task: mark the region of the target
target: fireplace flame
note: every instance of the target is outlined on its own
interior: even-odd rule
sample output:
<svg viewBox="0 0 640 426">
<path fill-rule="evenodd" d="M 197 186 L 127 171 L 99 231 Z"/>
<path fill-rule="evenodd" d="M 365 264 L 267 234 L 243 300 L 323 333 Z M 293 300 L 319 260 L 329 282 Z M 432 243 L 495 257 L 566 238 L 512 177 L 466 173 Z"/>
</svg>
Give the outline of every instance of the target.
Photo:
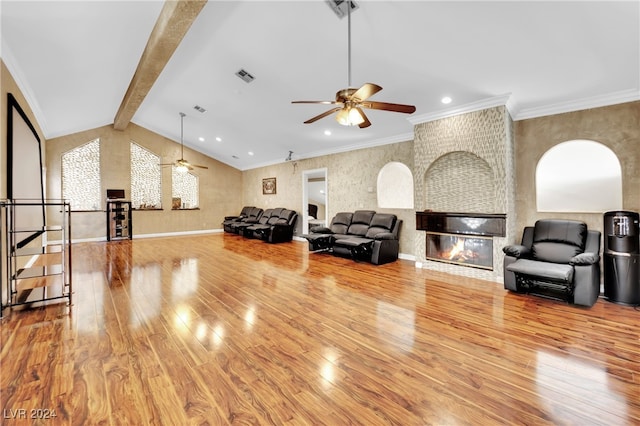
<svg viewBox="0 0 640 426">
<path fill-rule="evenodd" d="M 457 238 L 455 243 L 450 250 L 442 252 L 441 257 L 444 259 L 454 261 L 462 261 L 462 262 L 477 258 L 478 254 L 469 249 L 465 249 L 464 244 L 464 238 Z"/>
</svg>

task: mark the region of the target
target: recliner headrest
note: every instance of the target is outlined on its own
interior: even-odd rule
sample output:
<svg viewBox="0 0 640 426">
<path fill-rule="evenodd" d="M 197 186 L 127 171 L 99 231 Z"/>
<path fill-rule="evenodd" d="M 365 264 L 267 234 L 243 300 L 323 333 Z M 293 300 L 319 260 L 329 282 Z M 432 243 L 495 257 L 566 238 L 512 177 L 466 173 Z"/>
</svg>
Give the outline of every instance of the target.
<svg viewBox="0 0 640 426">
<path fill-rule="evenodd" d="M 585 248 L 588 233 L 586 224 L 580 221 L 549 219 L 537 221 L 534 227 L 532 250 L 533 258 L 539 260 L 549 262 L 564 264 L 569 262 L 571 258 L 583 252 Z"/>
<path fill-rule="evenodd" d="M 353 224 L 364 224 L 368 225 L 370 224 L 373 217 L 376 213 L 375 211 L 367 210 L 358 210 L 354 212 L 351 222 Z"/>
<path fill-rule="evenodd" d="M 585 246 L 587 233 L 587 225 L 583 222 L 571 220 L 544 219 L 536 221 L 534 228 L 533 242 L 553 242 L 573 245 L 583 250 Z"/>
</svg>

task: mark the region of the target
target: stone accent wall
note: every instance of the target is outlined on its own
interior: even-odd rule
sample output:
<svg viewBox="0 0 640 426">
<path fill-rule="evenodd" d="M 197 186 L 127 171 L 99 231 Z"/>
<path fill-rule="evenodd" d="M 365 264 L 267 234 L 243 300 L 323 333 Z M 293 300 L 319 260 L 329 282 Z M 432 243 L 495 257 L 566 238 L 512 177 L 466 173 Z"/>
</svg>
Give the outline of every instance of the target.
<svg viewBox="0 0 640 426">
<path fill-rule="evenodd" d="M 415 253 L 417 264 L 427 268 L 462 275 L 497 281 L 501 281 L 503 260 L 502 247 L 507 243 L 515 240 L 513 221 L 515 217 L 514 142 L 513 124 L 506 107 L 502 106 L 416 125 L 414 144 L 414 166 L 416 210 L 425 210 L 488 213 L 507 213 L 507 234 L 505 238 L 494 238 L 494 271 L 487 271 L 425 260 L 425 232 L 417 231 L 415 235 Z"/>
</svg>

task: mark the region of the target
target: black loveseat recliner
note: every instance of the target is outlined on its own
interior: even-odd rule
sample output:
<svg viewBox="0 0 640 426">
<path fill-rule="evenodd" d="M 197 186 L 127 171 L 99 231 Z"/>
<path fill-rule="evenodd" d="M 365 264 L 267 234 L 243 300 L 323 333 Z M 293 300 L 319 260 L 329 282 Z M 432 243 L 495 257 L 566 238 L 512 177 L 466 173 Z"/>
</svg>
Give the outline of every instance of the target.
<svg viewBox="0 0 640 426">
<path fill-rule="evenodd" d="M 514 292 L 529 293 L 561 298 L 570 303 L 591 307 L 596 301 L 600 292 L 600 232 L 589 230 L 584 222 L 570 220 L 547 219 L 537 221 L 534 227 L 525 227 L 521 244 L 504 247 L 504 288 Z"/>
<path fill-rule="evenodd" d="M 337 213 L 329 227 L 315 227 L 311 229 L 311 233 L 301 237 L 308 239 L 310 251 L 328 251 L 338 256 L 349 257 L 355 260 L 364 260 L 377 265 L 392 262 L 398 259 L 399 249 L 399 231 L 402 221 L 392 214 L 379 213 L 369 210 L 360 210 L 353 213 L 345 212 Z"/>
</svg>

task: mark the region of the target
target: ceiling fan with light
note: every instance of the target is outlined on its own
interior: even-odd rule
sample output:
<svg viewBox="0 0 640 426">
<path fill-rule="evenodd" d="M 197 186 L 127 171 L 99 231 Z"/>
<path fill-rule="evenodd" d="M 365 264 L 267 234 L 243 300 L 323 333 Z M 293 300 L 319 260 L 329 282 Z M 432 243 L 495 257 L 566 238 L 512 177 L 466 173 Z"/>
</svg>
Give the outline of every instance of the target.
<svg viewBox="0 0 640 426">
<path fill-rule="evenodd" d="M 351 88 L 351 10 L 353 6 L 353 2 L 349 1 L 349 6 L 347 6 L 348 26 L 348 88 L 340 90 L 336 93 L 335 101 L 291 101 L 295 104 L 316 104 L 339 105 L 304 122 L 306 125 L 337 112 L 336 119 L 340 124 L 347 126 L 357 126 L 361 128 L 369 127 L 371 123 L 363 111 L 364 108 L 390 111 L 410 114 L 416 111 L 415 106 L 410 105 L 373 101 L 367 100 L 372 96 L 382 90 L 381 86 L 371 83 L 366 83 L 359 88 Z"/>
<path fill-rule="evenodd" d="M 180 143 L 181 145 L 181 155 L 179 159 L 172 163 L 161 164 L 161 166 L 175 166 L 177 171 L 183 173 L 187 172 L 195 168 L 208 169 L 207 166 L 198 165 L 189 163 L 188 161 L 184 159 L 184 147 L 183 136 L 184 118 L 186 114 L 180 111 L 181 123 Z"/>
</svg>

